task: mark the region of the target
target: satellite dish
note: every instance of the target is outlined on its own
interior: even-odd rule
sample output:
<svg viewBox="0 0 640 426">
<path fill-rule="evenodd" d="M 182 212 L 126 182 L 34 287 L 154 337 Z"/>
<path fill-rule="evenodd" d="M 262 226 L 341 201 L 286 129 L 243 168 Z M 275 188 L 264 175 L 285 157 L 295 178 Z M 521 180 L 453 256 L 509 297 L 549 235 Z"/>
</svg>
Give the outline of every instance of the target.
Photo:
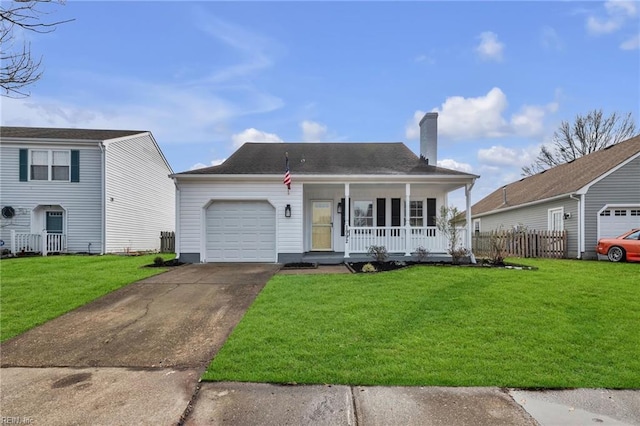
<svg viewBox="0 0 640 426">
<path fill-rule="evenodd" d="M 9 206 L 4 206 L 1 211 L 2 217 L 8 219 L 13 218 L 15 215 L 15 210 L 13 207 Z"/>
</svg>

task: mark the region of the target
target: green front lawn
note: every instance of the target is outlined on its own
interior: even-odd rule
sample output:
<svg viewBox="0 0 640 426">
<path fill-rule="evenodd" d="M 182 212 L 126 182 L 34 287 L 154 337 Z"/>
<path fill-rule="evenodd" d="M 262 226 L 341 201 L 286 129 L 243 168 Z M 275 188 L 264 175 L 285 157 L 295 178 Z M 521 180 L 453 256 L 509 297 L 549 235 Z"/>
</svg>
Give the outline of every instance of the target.
<svg viewBox="0 0 640 426">
<path fill-rule="evenodd" d="M 58 256 L 5 259 L 0 262 L 0 340 L 5 340 L 52 319 L 116 289 L 141 279 L 166 271 L 166 268 L 140 268 L 141 266 L 151 264 L 157 255 L 133 256 L 109 256 Z M 173 254 L 160 255 L 166 260 L 174 258 Z"/>
<path fill-rule="evenodd" d="M 423 385 L 460 386 L 640 388 L 640 265 L 568 260 L 521 260 L 540 270 L 506 270 L 479 268 L 428 266 L 371 275 L 276 275 L 266 286 L 205 373 L 205 380 L 293 383 L 322 383 L 362 385 Z"/>
</svg>

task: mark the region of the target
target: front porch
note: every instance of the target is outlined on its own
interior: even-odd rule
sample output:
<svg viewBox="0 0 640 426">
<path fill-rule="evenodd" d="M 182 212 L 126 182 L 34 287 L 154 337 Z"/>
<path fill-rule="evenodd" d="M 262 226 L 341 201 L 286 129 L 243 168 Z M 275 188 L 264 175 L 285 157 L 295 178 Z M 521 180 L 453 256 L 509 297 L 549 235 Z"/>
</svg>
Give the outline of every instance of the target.
<svg viewBox="0 0 640 426">
<path fill-rule="evenodd" d="M 370 246 L 384 246 L 389 254 L 389 261 L 415 261 L 420 260 L 416 253 L 416 249 L 422 248 L 429 252 L 426 261 L 430 262 L 451 261 L 451 256 L 447 253 L 449 241 L 434 227 L 351 227 L 345 226 L 345 251 L 310 251 L 303 254 L 302 261 L 311 263 L 326 264 L 338 264 L 346 261 L 353 262 L 371 261 L 372 257 L 368 253 Z M 459 228 L 459 237 L 457 246 L 468 247 L 466 237 L 466 228 Z"/>
<path fill-rule="evenodd" d="M 344 261 L 370 261 L 369 250 L 371 246 L 384 246 L 391 260 L 418 260 L 417 252 L 428 252 L 428 261 L 443 261 L 452 259 L 448 252 L 450 241 L 436 226 L 440 207 L 448 205 L 448 193 L 461 188 L 465 192 L 468 216 L 470 209 L 470 185 L 464 181 L 447 179 L 434 182 L 375 182 L 323 183 L 303 184 L 303 221 L 304 238 L 303 247 L 304 261 L 340 263 Z M 468 227 L 458 227 L 456 247 L 471 249 L 471 236 Z"/>
<path fill-rule="evenodd" d="M 19 233 L 11 230 L 11 244 L 10 246 L 11 254 L 15 256 L 22 254 L 40 254 L 44 256 L 51 254 L 65 253 L 67 250 L 67 241 L 66 234 L 60 233 L 50 233 L 44 230 L 41 234 L 29 233 Z"/>
</svg>

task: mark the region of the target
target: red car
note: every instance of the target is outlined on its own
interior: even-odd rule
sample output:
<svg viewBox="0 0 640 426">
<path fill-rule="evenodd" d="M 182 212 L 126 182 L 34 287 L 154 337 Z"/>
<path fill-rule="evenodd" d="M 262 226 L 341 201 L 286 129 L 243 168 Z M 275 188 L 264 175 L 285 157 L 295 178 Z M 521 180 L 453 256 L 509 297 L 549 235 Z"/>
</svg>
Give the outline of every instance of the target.
<svg viewBox="0 0 640 426">
<path fill-rule="evenodd" d="M 640 261 L 640 229 L 633 229 L 615 238 L 603 238 L 599 240 L 596 248 L 596 252 L 601 255 L 606 255 L 609 260 L 613 262 L 626 261 Z"/>
</svg>

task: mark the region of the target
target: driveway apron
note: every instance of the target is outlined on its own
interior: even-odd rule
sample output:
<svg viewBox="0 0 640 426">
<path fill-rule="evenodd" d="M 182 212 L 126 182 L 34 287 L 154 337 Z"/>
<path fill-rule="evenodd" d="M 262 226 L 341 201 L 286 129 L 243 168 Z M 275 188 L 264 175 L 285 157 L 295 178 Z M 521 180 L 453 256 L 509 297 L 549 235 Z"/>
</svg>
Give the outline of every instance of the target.
<svg viewBox="0 0 640 426">
<path fill-rule="evenodd" d="M 178 422 L 196 387 L 200 376 L 268 280 L 280 267 L 276 264 L 204 264 L 183 266 L 125 287 L 3 343 L 0 375 L 2 379 L 2 417 L 34 424 L 128 424 L 133 419 L 146 419 L 156 424 L 174 424 Z"/>
</svg>

